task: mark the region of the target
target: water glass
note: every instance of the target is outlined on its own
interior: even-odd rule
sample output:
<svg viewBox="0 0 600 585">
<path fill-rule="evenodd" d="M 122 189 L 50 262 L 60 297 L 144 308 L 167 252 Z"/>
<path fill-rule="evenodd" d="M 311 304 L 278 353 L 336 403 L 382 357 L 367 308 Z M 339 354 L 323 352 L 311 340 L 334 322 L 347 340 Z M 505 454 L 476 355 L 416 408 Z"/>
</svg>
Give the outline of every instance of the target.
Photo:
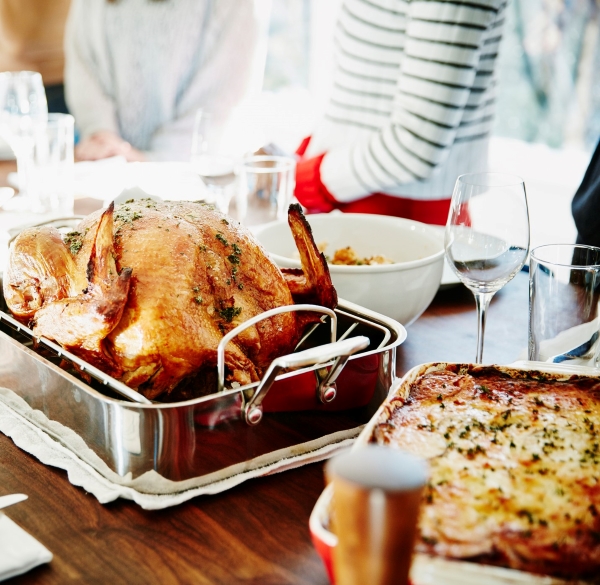
<svg viewBox="0 0 600 585">
<path fill-rule="evenodd" d="M 237 214 L 237 219 L 247 225 L 253 225 L 274 220 L 286 220 L 289 205 L 292 201 L 295 185 L 295 176 L 296 160 L 290 157 L 282 156 L 259 155 L 245 158 L 238 169 L 239 179 L 238 193 L 236 198 Z"/>
<path fill-rule="evenodd" d="M 74 120 L 73 116 L 66 114 L 54 113 L 48 115 L 48 120 L 37 129 L 28 164 L 27 190 L 25 194 L 12 198 L 4 205 L 4 209 L 11 211 L 22 211 L 68 217 L 73 215 L 74 199 Z"/>
<path fill-rule="evenodd" d="M 560 363 L 598 367 L 600 356 L 599 328 L 600 324 L 598 305 L 600 298 L 600 248 L 570 244 L 552 244 L 538 247 L 532 250 L 530 260 L 530 308 L 529 331 L 529 359 L 533 361 Z"/>
<path fill-rule="evenodd" d="M 333 571 L 337 585 L 407 585 L 423 489 L 427 481 L 428 471 L 425 461 L 409 454 L 392 448 L 378 445 L 368 445 L 336 456 L 327 463 L 325 471 L 327 481 L 333 484 L 332 530 L 338 536 L 338 542 L 333 551 Z"/>
<path fill-rule="evenodd" d="M 73 216 L 74 198 L 74 117 L 67 114 L 54 113 L 48 115 L 48 122 L 36 141 L 34 148 L 33 165 L 31 184 L 31 199 L 38 212 L 58 214 L 64 216 Z"/>
</svg>

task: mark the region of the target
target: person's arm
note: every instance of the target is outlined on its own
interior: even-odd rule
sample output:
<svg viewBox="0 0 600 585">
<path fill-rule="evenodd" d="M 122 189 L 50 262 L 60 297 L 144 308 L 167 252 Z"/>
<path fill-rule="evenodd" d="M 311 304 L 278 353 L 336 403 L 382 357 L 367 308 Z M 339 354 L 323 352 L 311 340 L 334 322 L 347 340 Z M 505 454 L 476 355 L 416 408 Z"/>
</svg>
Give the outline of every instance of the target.
<svg viewBox="0 0 600 585">
<path fill-rule="evenodd" d="M 220 0 L 214 3 L 208 18 L 202 45 L 202 57 L 198 62 L 196 72 L 178 103 L 174 118 L 158 130 L 153 137 L 149 151 L 145 153 L 149 159 L 156 160 L 167 158 L 189 160 L 195 115 L 199 107 L 212 112 L 217 120 L 226 120 L 234 109 L 254 89 L 260 89 L 264 67 L 261 41 L 266 39 L 269 3 L 264 0 Z"/>
<path fill-rule="evenodd" d="M 407 14 L 406 40 L 394 98 L 391 121 L 380 129 L 372 132 L 363 140 L 332 149 L 319 157 L 300 162 L 298 166 L 296 195 L 302 202 L 305 197 L 313 203 L 320 198 L 324 210 L 338 199 L 348 202 L 359 199 L 373 192 L 383 192 L 400 184 L 427 180 L 444 161 L 455 139 L 473 88 L 486 87 L 487 77 L 475 77 L 480 57 L 499 41 L 502 23 L 497 14 L 504 4 L 503 0 L 433 1 L 413 0 Z"/>
</svg>

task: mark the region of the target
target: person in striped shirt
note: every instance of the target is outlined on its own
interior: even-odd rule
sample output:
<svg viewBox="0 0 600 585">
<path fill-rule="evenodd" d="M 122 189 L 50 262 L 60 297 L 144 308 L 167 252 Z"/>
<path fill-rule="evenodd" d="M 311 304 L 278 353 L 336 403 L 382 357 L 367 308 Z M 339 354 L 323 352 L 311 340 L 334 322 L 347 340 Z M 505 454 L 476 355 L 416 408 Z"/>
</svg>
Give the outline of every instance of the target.
<svg viewBox="0 0 600 585">
<path fill-rule="evenodd" d="M 446 223 L 452 189 L 458 174 L 485 169 L 494 108 L 495 68 L 505 18 L 506 0 L 343 0 L 335 34 L 335 66 L 332 89 L 324 118 L 310 138 L 305 140 L 298 151 L 296 196 L 309 212 L 326 212 L 336 208 L 346 212 L 380 213 L 440 224 Z"/>
</svg>

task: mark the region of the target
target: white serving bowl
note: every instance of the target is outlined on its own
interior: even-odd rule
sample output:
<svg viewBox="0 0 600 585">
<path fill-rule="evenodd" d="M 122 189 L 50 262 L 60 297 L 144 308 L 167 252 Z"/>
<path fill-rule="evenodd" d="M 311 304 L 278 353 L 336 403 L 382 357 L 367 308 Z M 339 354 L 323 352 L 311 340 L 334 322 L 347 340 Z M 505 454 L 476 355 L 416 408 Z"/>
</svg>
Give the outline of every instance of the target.
<svg viewBox="0 0 600 585">
<path fill-rule="evenodd" d="M 307 215 L 317 245 L 328 243 L 324 253 L 330 257 L 338 249 L 351 246 L 359 257 L 383 255 L 395 262 L 394 264 L 349 266 L 329 264 L 329 268 L 333 282 L 340 297 L 395 319 L 405 326 L 415 321 L 430 304 L 439 287 L 444 264 L 444 252 L 443 239 L 439 231 L 423 223 L 396 217 L 368 214 L 346 214 L 333 212 L 329 214 Z M 280 267 L 300 267 L 299 256 L 287 221 L 277 221 L 252 228 L 257 237 L 271 257 Z"/>
</svg>

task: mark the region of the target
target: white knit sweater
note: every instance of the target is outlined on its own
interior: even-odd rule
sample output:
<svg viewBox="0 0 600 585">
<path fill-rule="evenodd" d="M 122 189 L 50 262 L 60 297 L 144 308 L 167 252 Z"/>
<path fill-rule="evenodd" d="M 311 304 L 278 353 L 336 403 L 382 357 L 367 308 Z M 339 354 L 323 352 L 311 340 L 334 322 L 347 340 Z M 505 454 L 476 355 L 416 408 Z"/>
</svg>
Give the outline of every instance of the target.
<svg viewBox="0 0 600 585">
<path fill-rule="evenodd" d="M 86 137 L 100 130 L 113 130 L 152 159 L 189 160 L 194 119 L 197 108 L 205 108 L 224 120 L 245 96 L 256 81 L 261 82 L 264 62 L 259 53 L 261 33 L 266 31 L 264 0 L 120 0 L 110 3 L 105 0 L 73 0 L 67 25 L 65 45 L 66 59 L 65 81 L 67 102 L 82 136 Z"/>
<path fill-rule="evenodd" d="M 350 202 L 374 191 L 416 199 L 442 199 L 450 196 L 457 176 L 464 172 L 484 170 L 487 164 L 487 153 L 494 108 L 495 64 L 502 33 L 506 0 L 344 0 L 335 35 L 336 61 L 332 92 L 325 118 L 314 133 L 307 154 L 313 156 L 327 151 L 321 166 L 321 181 L 339 202 Z"/>
</svg>

